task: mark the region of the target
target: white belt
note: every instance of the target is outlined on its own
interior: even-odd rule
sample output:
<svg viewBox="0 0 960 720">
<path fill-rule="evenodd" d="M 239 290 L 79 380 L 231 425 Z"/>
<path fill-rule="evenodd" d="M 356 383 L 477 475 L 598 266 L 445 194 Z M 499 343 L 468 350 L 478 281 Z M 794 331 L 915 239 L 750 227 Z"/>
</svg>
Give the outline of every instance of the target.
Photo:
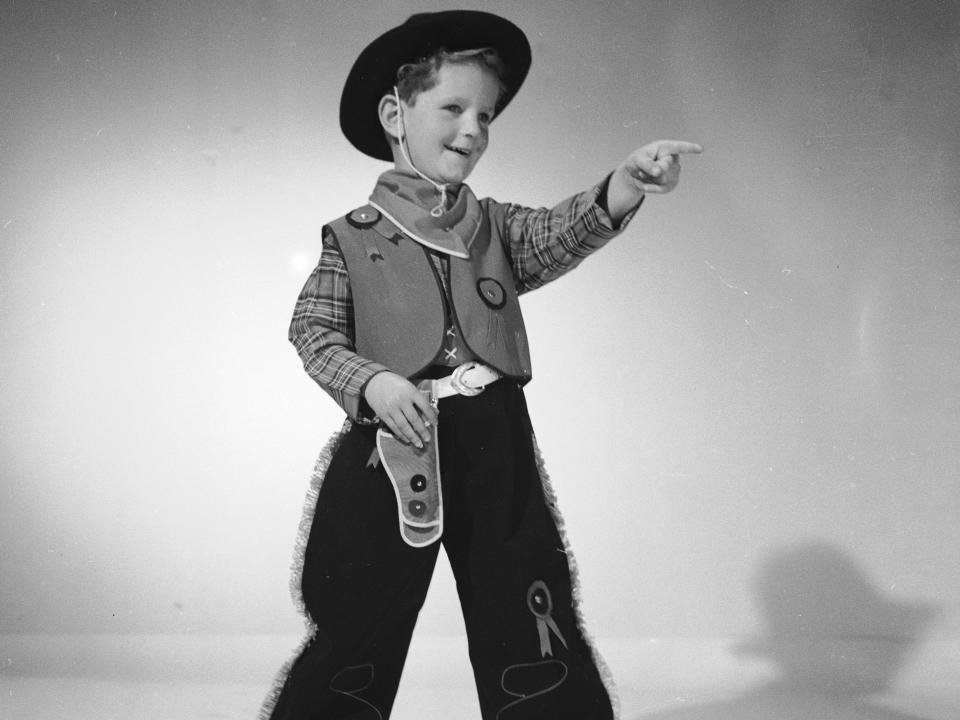
<svg viewBox="0 0 960 720">
<path fill-rule="evenodd" d="M 431 381 L 431 396 L 436 400 L 454 395 L 474 396 L 480 394 L 486 386 L 503 377 L 501 373 L 493 368 L 474 361 L 468 361 L 454 369 L 452 374 L 443 378 Z"/>
</svg>

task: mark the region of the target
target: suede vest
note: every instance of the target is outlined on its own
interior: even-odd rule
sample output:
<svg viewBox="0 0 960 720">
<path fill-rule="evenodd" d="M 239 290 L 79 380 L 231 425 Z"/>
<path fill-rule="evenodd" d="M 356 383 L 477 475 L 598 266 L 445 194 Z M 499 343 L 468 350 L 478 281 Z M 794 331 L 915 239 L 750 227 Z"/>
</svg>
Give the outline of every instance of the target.
<svg viewBox="0 0 960 720">
<path fill-rule="evenodd" d="M 353 301 L 356 351 L 362 356 L 382 364 L 401 375 L 412 378 L 433 363 L 442 346 L 446 323 L 442 285 L 426 248 L 410 238 L 372 206 L 367 205 L 331 223 L 328 227 L 336 237 L 348 271 Z M 475 357 L 507 375 L 526 381 L 531 375 L 528 343 L 512 272 L 501 242 L 500 231 L 489 222 L 489 200 L 481 200 L 481 226 L 469 247 L 469 260 L 450 256 L 449 298 L 465 344 Z"/>
</svg>

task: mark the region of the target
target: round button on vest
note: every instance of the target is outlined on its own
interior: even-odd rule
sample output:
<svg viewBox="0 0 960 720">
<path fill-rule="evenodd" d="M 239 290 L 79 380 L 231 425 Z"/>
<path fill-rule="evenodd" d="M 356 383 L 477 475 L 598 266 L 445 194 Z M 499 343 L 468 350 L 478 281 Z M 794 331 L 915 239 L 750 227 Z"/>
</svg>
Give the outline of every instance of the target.
<svg viewBox="0 0 960 720">
<path fill-rule="evenodd" d="M 421 501 L 417 500 L 413 500 L 408 503 L 408 508 L 411 514 L 415 517 L 421 517 L 425 514 L 427 509 L 426 504 Z"/>
<path fill-rule="evenodd" d="M 355 210 L 346 216 L 347 222 L 354 227 L 360 229 L 366 229 L 371 227 L 377 223 L 381 217 L 381 213 L 371 206 L 364 206 Z"/>
<path fill-rule="evenodd" d="M 427 481 L 424 475 L 420 474 L 414 474 L 410 480 L 410 487 L 415 492 L 422 492 L 426 489 Z"/>
<path fill-rule="evenodd" d="M 482 277 L 477 280 L 476 290 L 480 297 L 488 307 L 498 310 L 504 307 L 507 301 L 507 295 L 504 287 L 495 279 L 488 277 Z"/>
</svg>

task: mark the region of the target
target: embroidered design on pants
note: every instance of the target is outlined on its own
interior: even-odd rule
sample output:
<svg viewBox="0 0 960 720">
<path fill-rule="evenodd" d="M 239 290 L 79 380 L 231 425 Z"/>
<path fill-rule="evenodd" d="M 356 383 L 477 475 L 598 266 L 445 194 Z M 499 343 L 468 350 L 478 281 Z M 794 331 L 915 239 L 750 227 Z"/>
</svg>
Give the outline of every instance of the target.
<svg viewBox="0 0 960 720">
<path fill-rule="evenodd" d="M 499 710 L 496 716 L 496 720 L 500 720 L 507 711 L 532 699 L 550 692 L 554 690 L 562 684 L 568 675 L 568 669 L 565 663 L 559 660 L 553 659 L 529 663 L 524 663 L 508 666 L 501 675 L 501 687 L 507 694 L 517 698 Z"/>
<path fill-rule="evenodd" d="M 350 697 L 369 708 L 375 715 L 375 720 L 383 720 L 383 716 L 373 704 L 359 696 L 360 693 L 372 686 L 374 679 L 374 666 L 370 663 L 361 665 L 344 667 L 330 680 L 329 689 L 333 692 Z"/>
<path fill-rule="evenodd" d="M 544 581 L 536 580 L 529 588 L 527 594 L 527 604 L 530 611 L 535 617 L 540 641 L 541 657 L 553 656 L 550 636 L 551 631 L 557 637 L 565 648 L 567 647 L 566 641 L 552 617 L 552 597 Z"/>
<path fill-rule="evenodd" d="M 526 597 L 527 607 L 535 619 L 539 638 L 540 653 L 542 658 L 551 657 L 536 662 L 515 664 L 507 667 L 501 675 L 501 687 L 507 694 L 517 698 L 501 708 L 495 717 L 499 720 L 509 710 L 530 700 L 553 691 L 564 682 L 568 674 L 568 667 L 563 661 L 552 658 L 553 653 L 550 636 L 554 634 L 566 649 L 567 643 L 552 616 L 552 597 L 545 582 L 537 580 L 529 586 Z"/>
</svg>

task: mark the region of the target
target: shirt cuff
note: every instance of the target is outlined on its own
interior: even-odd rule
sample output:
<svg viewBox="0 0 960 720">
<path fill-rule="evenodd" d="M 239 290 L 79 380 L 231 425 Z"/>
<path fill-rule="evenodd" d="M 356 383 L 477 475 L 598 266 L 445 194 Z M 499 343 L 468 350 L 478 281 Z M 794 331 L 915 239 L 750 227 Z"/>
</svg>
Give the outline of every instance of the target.
<svg viewBox="0 0 960 720">
<path fill-rule="evenodd" d="M 378 373 L 386 370 L 386 368 L 372 362 L 372 366 L 383 368 L 381 370 L 373 372 L 362 385 L 360 393 L 355 396 L 350 396 L 350 407 L 346 408 L 353 419 L 361 425 L 373 425 L 379 423 L 379 419 L 368 403 L 365 397 L 365 389 L 370 380 Z"/>
<path fill-rule="evenodd" d="M 388 368 L 376 362 L 364 359 L 363 363 L 353 369 L 348 381 L 344 384 L 343 391 L 349 395 L 356 395 L 362 397 L 367 384 L 373 376 L 381 372 L 388 370 Z"/>
<path fill-rule="evenodd" d="M 366 385 L 373 376 L 389 369 L 379 363 L 361 358 L 354 354 L 350 362 L 342 364 L 336 377 L 332 380 L 325 380 L 317 376 L 313 376 L 315 381 L 338 403 L 351 419 L 361 424 L 373 424 L 376 420 L 375 415 L 369 407 L 363 395 Z"/>
<path fill-rule="evenodd" d="M 607 207 L 607 192 L 612 173 L 610 173 L 599 183 L 593 188 L 594 198 L 594 206 L 596 210 L 596 222 L 612 237 L 624 230 L 644 202 L 646 195 L 642 195 L 634 207 L 628 211 L 615 227 Z"/>
</svg>

